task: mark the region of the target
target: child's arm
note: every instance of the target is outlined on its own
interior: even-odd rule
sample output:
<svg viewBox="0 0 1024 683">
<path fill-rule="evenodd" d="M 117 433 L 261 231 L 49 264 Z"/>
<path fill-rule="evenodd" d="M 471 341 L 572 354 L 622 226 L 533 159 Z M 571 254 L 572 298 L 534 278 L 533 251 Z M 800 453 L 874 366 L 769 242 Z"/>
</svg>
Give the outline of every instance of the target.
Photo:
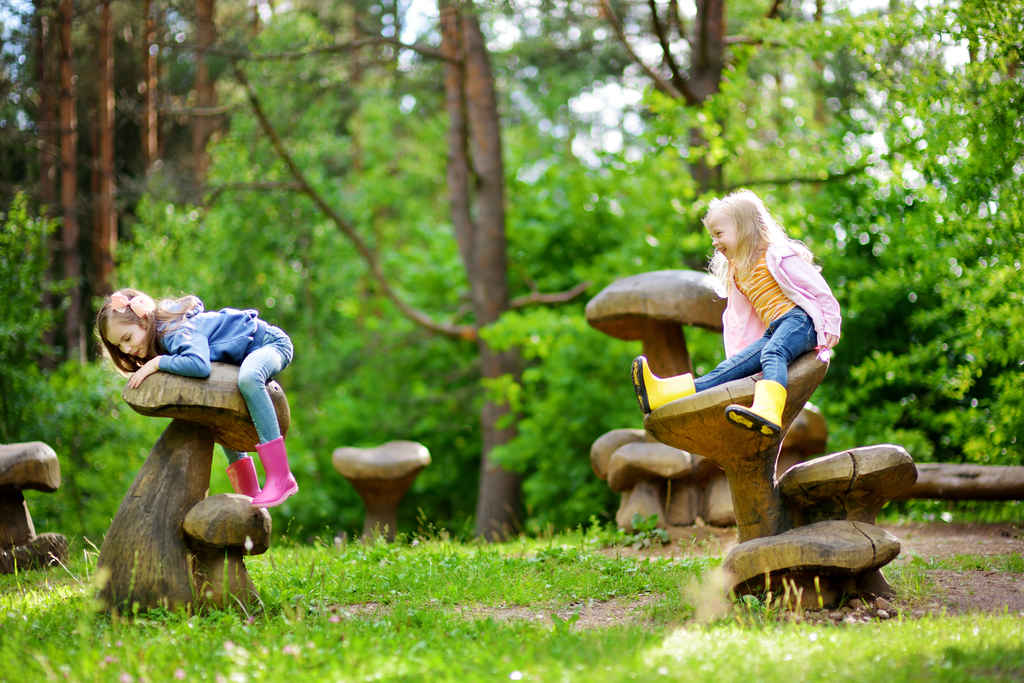
<svg viewBox="0 0 1024 683">
<path fill-rule="evenodd" d="M 209 342 L 206 336 L 196 330 L 190 325 L 186 325 L 165 335 L 162 339 L 162 343 L 169 355 L 157 356 L 159 370 L 190 377 L 203 378 L 210 376 L 211 368 Z"/>
</svg>

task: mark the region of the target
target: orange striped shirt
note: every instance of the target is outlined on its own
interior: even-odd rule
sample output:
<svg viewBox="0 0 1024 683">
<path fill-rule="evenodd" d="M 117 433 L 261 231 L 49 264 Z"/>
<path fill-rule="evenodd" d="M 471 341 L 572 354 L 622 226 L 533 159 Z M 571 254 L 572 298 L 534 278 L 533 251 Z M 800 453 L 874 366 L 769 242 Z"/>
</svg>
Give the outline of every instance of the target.
<svg viewBox="0 0 1024 683">
<path fill-rule="evenodd" d="M 735 282 L 741 293 L 745 295 L 766 327 L 781 316 L 793 309 L 795 305 L 783 292 L 779 285 L 773 277 L 767 267 L 764 255 L 762 255 L 758 262 L 746 277 L 742 279 L 736 278 Z"/>
</svg>

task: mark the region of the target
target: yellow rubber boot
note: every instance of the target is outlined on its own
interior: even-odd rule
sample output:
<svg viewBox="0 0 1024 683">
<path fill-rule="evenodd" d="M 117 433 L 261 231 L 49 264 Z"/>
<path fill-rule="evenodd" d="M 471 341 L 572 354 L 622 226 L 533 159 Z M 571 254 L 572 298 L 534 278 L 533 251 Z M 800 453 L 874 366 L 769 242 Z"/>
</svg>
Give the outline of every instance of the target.
<svg viewBox="0 0 1024 683">
<path fill-rule="evenodd" d="M 645 415 L 669 402 L 694 394 L 695 388 L 692 375 L 688 373 L 667 378 L 659 378 L 651 372 L 646 357 L 641 355 L 634 359 L 632 366 L 632 377 L 637 397 L 641 407 Z"/>
<path fill-rule="evenodd" d="M 757 431 L 766 436 L 777 436 L 781 431 L 781 419 L 787 396 L 787 388 L 775 381 L 763 380 L 755 383 L 754 399 L 753 405 L 749 408 L 735 404 L 729 405 L 725 411 L 727 419 L 739 426 L 753 431 Z"/>
</svg>

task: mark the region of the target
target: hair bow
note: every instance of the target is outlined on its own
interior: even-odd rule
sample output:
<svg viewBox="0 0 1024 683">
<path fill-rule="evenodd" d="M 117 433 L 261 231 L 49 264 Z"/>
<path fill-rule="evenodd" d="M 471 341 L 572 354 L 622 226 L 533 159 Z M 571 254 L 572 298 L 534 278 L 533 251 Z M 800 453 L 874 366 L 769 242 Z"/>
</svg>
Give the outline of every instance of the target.
<svg viewBox="0 0 1024 683">
<path fill-rule="evenodd" d="M 123 312 L 129 307 L 135 315 L 140 318 L 144 318 L 151 314 L 155 308 L 155 304 L 151 298 L 142 294 L 134 296 L 130 299 L 121 292 L 114 292 L 110 298 L 110 302 L 113 309 L 118 312 Z"/>
</svg>

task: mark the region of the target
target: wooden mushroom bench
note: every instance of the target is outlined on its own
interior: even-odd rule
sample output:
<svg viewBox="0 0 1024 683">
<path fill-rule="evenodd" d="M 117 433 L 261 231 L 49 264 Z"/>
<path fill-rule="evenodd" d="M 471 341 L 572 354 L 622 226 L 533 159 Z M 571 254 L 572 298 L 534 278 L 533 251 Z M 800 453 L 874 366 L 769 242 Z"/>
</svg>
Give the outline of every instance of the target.
<svg viewBox="0 0 1024 683">
<path fill-rule="evenodd" d="M 126 388 L 121 396 L 134 410 L 145 415 L 173 418 L 150 452 L 120 506 L 102 543 L 98 565 L 99 571 L 108 575 L 99 595 L 110 609 L 119 609 L 213 605 L 250 604 L 256 596 L 240 555 L 264 552 L 268 546 L 270 515 L 265 509 L 253 507 L 247 498 L 228 494 L 207 498 L 214 443 L 239 451 L 253 451 L 259 439 L 237 385 L 238 367 L 214 362 L 209 378 L 197 379 L 157 372 L 135 389 Z M 290 411 L 282 388 L 273 380 L 267 385 L 283 435 L 290 425 Z"/>
<path fill-rule="evenodd" d="M 422 469 L 432 462 L 428 449 L 418 442 L 400 440 L 388 442 L 373 448 L 340 447 L 333 452 L 332 458 L 335 469 L 350 482 L 364 503 L 365 511 L 363 538 L 370 539 L 379 534 L 389 541 L 393 541 L 396 533 L 398 504 Z"/>
<path fill-rule="evenodd" d="M 777 482 L 775 476 L 781 437 L 739 430 L 724 418 L 724 408 L 731 403 L 750 404 L 756 376 L 735 381 L 667 404 L 652 412 L 644 422 L 648 430 L 662 442 L 701 454 L 720 465 L 728 478 L 736 516 L 740 543 L 729 552 L 723 565 L 730 577 L 730 588 L 739 593 L 769 590 L 780 596 L 786 583 L 792 591 L 786 597 L 804 596 L 794 604 L 831 606 L 844 593 L 888 593 L 888 586 L 878 569 L 898 555 L 900 542 L 872 522 L 883 503 L 911 485 L 917 474 L 910 456 L 900 446 L 870 446 L 816 458 L 789 468 Z M 828 369 L 809 352 L 790 365 L 788 396 L 782 419 L 783 436 Z"/>
<path fill-rule="evenodd" d="M 50 566 L 58 562 L 66 562 L 68 545 L 65 536 L 55 533 L 37 534 L 22 491 L 28 489 L 50 492 L 56 491 L 60 487 L 61 478 L 59 462 L 55 453 L 51 447 L 41 441 L 0 445 L 0 573 L 10 573 L 23 570 Z"/>
</svg>

